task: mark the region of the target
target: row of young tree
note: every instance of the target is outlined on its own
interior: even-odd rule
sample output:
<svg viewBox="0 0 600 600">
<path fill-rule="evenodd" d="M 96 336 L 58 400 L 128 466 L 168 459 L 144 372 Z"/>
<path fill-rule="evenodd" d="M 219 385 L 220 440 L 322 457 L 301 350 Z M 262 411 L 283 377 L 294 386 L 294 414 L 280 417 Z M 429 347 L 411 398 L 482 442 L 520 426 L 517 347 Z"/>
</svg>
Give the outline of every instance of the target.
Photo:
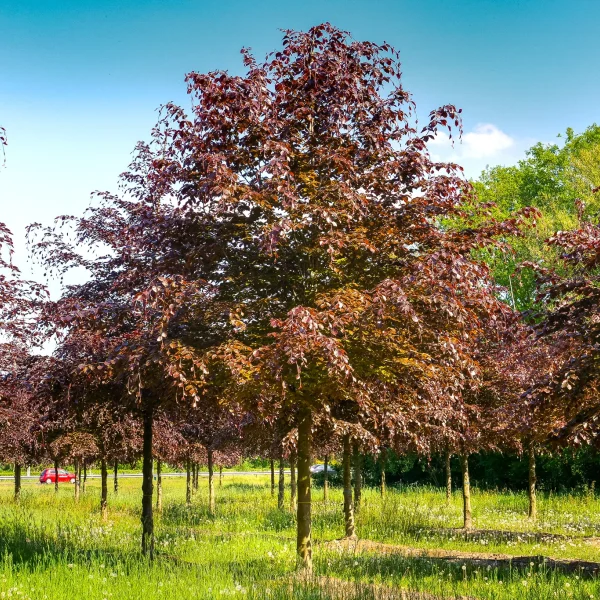
<svg viewBox="0 0 600 600">
<path fill-rule="evenodd" d="M 186 80 L 192 108 L 189 114 L 176 104 L 165 104 L 149 143 L 139 143 L 119 194 L 101 193 L 83 216 L 59 216 L 53 226 L 31 225 L 27 232 L 31 258 L 51 277 L 86 271 L 85 281 L 65 286 L 61 298 L 51 302 L 41 285 L 23 280 L 11 260 L 11 232 L 1 227 L 0 325 L 5 341 L 1 348 L 0 423 L 2 460 L 25 465 L 34 455 L 79 462 L 99 459 L 103 473 L 117 458 L 142 456 L 142 551 L 154 555 L 153 465 L 207 463 L 210 469 L 249 454 L 292 460 L 296 498 L 298 563 L 305 570 L 312 567 L 310 466 L 314 456 L 342 455 L 346 535 L 354 536 L 351 462 L 365 453 L 385 459 L 385 451 L 460 457 L 463 475 L 465 527 L 471 527 L 468 456 L 483 450 L 525 451 L 529 457 L 533 515 L 536 449 L 595 440 L 598 414 L 599 229 L 580 201 L 574 228 L 552 234 L 545 243 L 556 250 L 554 262 L 526 261 L 517 275 L 528 272 L 532 297 L 527 315 L 517 311 L 510 277 L 502 287 L 502 265 L 514 260 L 541 214 L 537 207 L 517 204 L 512 213 L 488 202 L 489 190 L 467 183 L 458 165 L 433 161 L 427 147 L 437 134 L 461 135 L 460 111 L 449 104 L 431 112 L 423 127 L 416 119 L 414 101 L 402 85 L 398 51 L 386 44 L 359 42 L 327 23 L 303 32 L 285 31 L 281 48 L 260 62 L 245 48 L 242 53 L 245 75 L 188 73 Z M 33 349 L 51 338 L 57 347 L 50 357 Z"/>
</svg>

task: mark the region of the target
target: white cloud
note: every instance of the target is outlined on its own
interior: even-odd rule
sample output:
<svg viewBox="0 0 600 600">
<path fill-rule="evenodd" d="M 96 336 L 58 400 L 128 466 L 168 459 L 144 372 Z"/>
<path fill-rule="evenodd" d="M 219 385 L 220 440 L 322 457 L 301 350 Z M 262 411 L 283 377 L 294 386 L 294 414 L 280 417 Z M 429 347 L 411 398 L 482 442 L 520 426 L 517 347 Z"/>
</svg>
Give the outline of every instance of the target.
<svg viewBox="0 0 600 600">
<path fill-rule="evenodd" d="M 477 125 L 474 130 L 463 134 L 462 141 L 456 141 L 453 148 L 451 142 L 446 134 L 442 133 L 438 133 L 435 139 L 430 143 L 434 150 L 446 150 L 453 149 L 454 153 L 459 157 L 479 159 L 494 156 L 507 149 L 512 147 L 515 143 L 514 139 L 502 131 L 496 126 L 489 123 Z"/>
<path fill-rule="evenodd" d="M 468 176 L 476 176 L 487 164 L 501 164 L 514 163 L 523 152 L 522 144 L 504 132 L 495 125 L 490 123 L 482 123 L 477 125 L 470 131 L 464 133 L 461 140 L 456 139 L 450 140 L 447 134 L 439 132 L 434 140 L 429 143 L 431 153 L 434 160 L 455 162 L 463 166 Z"/>
<path fill-rule="evenodd" d="M 463 146 L 465 156 L 472 158 L 480 158 L 492 156 L 513 146 L 515 140 L 492 124 L 478 124 L 473 132 L 466 133 L 463 137 Z"/>
</svg>

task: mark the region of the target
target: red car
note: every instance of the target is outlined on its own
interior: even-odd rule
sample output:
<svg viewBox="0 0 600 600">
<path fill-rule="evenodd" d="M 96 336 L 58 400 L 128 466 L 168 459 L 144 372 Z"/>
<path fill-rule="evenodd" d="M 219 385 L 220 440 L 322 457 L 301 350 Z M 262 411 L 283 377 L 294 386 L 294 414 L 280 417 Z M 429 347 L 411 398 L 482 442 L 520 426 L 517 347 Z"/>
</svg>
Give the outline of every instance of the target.
<svg viewBox="0 0 600 600">
<path fill-rule="evenodd" d="M 56 473 L 55 469 L 45 469 L 41 474 L 39 479 L 40 483 L 44 483 L 49 484 L 56 482 Z M 76 479 L 76 475 L 60 468 L 58 471 L 58 482 L 66 482 L 75 483 Z"/>
</svg>

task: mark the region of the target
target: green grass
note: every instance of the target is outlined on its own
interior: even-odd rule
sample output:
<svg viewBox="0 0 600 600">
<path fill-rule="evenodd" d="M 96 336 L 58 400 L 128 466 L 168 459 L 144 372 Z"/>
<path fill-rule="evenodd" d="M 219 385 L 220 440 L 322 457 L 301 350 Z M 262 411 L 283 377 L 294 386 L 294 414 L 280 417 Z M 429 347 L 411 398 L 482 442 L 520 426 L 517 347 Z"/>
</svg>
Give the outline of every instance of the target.
<svg viewBox="0 0 600 600">
<path fill-rule="evenodd" d="M 201 488 L 190 508 L 185 505 L 184 479 L 164 480 L 164 513 L 156 519 L 158 559 L 151 565 L 139 554 L 141 479 L 121 479 L 119 494 L 109 496 L 110 520 L 102 523 L 99 510 L 99 480 L 91 480 L 79 504 L 74 503 L 71 484 L 62 485 L 57 496 L 52 487 L 26 482 L 19 506 L 13 503 L 11 482 L 0 482 L 0 598 L 115 600 L 141 598 L 378 598 L 378 586 L 425 591 L 441 598 L 464 596 L 493 599 L 600 598 L 600 583 L 597 579 L 550 570 L 535 557 L 527 569 L 473 567 L 468 561 L 449 562 L 430 558 L 410 558 L 378 552 L 376 548 L 356 554 L 340 552 L 324 543 L 342 537 L 341 490 L 331 489 L 329 504 L 324 505 L 320 488 L 313 491 L 315 578 L 310 581 L 295 579 L 295 519 L 290 510 L 279 511 L 269 489 L 268 476 L 229 476 L 217 490 L 217 516 L 208 515 L 206 479 L 200 479 Z M 517 493 L 473 492 L 475 527 L 516 533 L 512 535 L 484 534 L 476 539 L 465 539 L 457 529 L 461 524 L 461 495 L 456 493 L 448 507 L 440 490 L 429 488 L 391 489 L 383 502 L 375 490 L 365 490 L 357 527 L 360 537 L 383 543 L 421 548 L 500 553 L 600 561 L 600 547 L 584 537 L 600 535 L 600 502 L 592 494 L 540 495 L 538 524 L 526 520 L 527 496 Z M 518 532 L 562 534 L 565 538 L 518 536 Z"/>
</svg>

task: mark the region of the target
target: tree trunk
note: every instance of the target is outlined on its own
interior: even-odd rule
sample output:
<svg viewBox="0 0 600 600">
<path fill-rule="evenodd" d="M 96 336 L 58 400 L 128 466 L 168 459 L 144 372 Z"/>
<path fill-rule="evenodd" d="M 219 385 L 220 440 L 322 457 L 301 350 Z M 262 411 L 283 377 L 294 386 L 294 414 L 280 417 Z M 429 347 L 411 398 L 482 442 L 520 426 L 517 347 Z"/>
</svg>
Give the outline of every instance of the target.
<svg viewBox="0 0 600 600">
<path fill-rule="evenodd" d="M 162 461 L 159 459 L 157 459 L 156 476 L 157 474 L 157 491 L 156 508 L 158 513 L 162 513 Z"/>
<path fill-rule="evenodd" d="M 74 490 L 74 498 L 77 503 L 80 498 L 81 474 L 81 463 L 79 459 L 75 459 L 75 477 L 76 475 Z"/>
<path fill-rule="evenodd" d="M 354 444 L 353 450 L 354 466 L 354 511 L 356 515 L 360 510 L 362 487 L 362 456 L 358 444 Z"/>
<path fill-rule="evenodd" d="M 222 484 L 223 470 L 222 466 L 219 466 L 219 485 L 221 488 Z"/>
<path fill-rule="evenodd" d="M 100 504 L 101 512 L 101 518 L 106 521 L 108 517 L 107 499 L 108 493 L 108 486 L 107 484 L 108 476 L 106 460 L 102 458 L 101 463 L 101 500 Z"/>
<path fill-rule="evenodd" d="M 296 467 L 296 452 L 292 451 L 290 458 L 290 505 L 292 510 L 296 510 L 297 504 L 297 490 Z"/>
<path fill-rule="evenodd" d="M 355 523 L 352 496 L 351 463 L 351 446 L 349 433 L 343 437 L 343 484 L 344 508 L 345 534 L 346 538 L 356 538 Z"/>
<path fill-rule="evenodd" d="M 278 509 L 283 511 L 284 507 L 285 483 L 284 478 L 284 460 L 282 455 L 279 460 L 279 471 L 278 494 Z"/>
<path fill-rule="evenodd" d="M 536 463 L 535 448 L 533 443 L 530 443 L 528 448 L 529 468 L 529 483 L 528 487 L 529 501 L 529 510 L 528 515 L 531 520 L 535 521 L 537 517 L 536 483 Z"/>
<path fill-rule="evenodd" d="M 469 474 L 468 455 L 464 453 L 461 457 L 461 462 L 463 477 L 463 507 L 464 529 L 472 529 L 472 521 L 471 502 L 470 487 Z"/>
<path fill-rule="evenodd" d="M 186 463 L 186 503 L 188 506 L 191 505 L 192 489 L 192 480 L 191 471 L 192 467 L 191 465 L 191 461 L 188 459 Z"/>
<path fill-rule="evenodd" d="M 192 490 L 192 494 L 195 494 L 198 488 L 197 479 L 197 464 L 194 460 L 191 465 Z"/>
<path fill-rule="evenodd" d="M 114 461 L 114 491 L 115 495 L 117 495 L 119 486 L 118 481 L 118 461 Z"/>
<path fill-rule="evenodd" d="M 197 492 L 199 488 L 199 463 L 195 463 L 194 466 L 195 466 L 194 479 L 194 492 Z"/>
<path fill-rule="evenodd" d="M 59 489 L 59 464 L 57 459 L 55 460 L 54 460 L 55 480 L 55 492 L 58 493 Z"/>
<path fill-rule="evenodd" d="M 386 494 L 386 474 L 385 470 L 387 459 L 387 453 L 386 449 L 382 449 L 380 455 L 379 459 L 380 469 L 380 489 L 381 497 L 384 498 Z"/>
<path fill-rule="evenodd" d="M 275 492 L 275 474 L 274 461 L 271 457 L 270 461 L 271 481 L 271 496 L 274 496 Z"/>
<path fill-rule="evenodd" d="M 451 461 L 452 455 L 448 449 L 445 454 L 445 470 L 446 492 L 446 503 L 450 505 L 452 494 L 452 482 L 451 465 Z"/>
<path fill-rule="evenodd" d="M 83 483 L 82 492 L 84 493 L 86 492 L 87 472 L 87 464 L 85 460 L 83 462 Z"/>
<path fill-rule="evenodd" d="M 15 463 L 14 468 L 14 498 L 15 502 L 19 502 L 21 495 L 21 472 L 22 468 L 19 463 Z"/>
<path fill-rule="evenodd" d="M 142 469 L 143 473 L 142 494 L 142 513 L 141 517 L 142 527 L 142 553 L 147 556 L 152 560 L 154 557 L 154 531 L 153 508 L 153 407 L 151 404 L 146 406 L 143 415 L 143 464 Z"/>
<path fill-rule="evenodd" d="M 311 517 L 311 475 L 310 468 L 311 464 L 312 422 L 312 414 L 310 408 L 303 406 L 299 409 L 298 420 L 298 493 L 297 520 L 297 544 L 298 566 L 307 573 L 312 573 Z"/>
<path fill-rule="evenodd" d="M 209 499 L 209 514 L 214 516 L 215 512 L 215 498 L 214 475 L 213 450 L 208 450 L 207 454 L 208 458 L 208 477 Z"/>
<path fill-rule="evenodd" d="M 329 456 L 326 454 L 324 458 L 324 466 L 323 499 L 326 504 L 328 501 L 328 468 Z"/>
</svg>

